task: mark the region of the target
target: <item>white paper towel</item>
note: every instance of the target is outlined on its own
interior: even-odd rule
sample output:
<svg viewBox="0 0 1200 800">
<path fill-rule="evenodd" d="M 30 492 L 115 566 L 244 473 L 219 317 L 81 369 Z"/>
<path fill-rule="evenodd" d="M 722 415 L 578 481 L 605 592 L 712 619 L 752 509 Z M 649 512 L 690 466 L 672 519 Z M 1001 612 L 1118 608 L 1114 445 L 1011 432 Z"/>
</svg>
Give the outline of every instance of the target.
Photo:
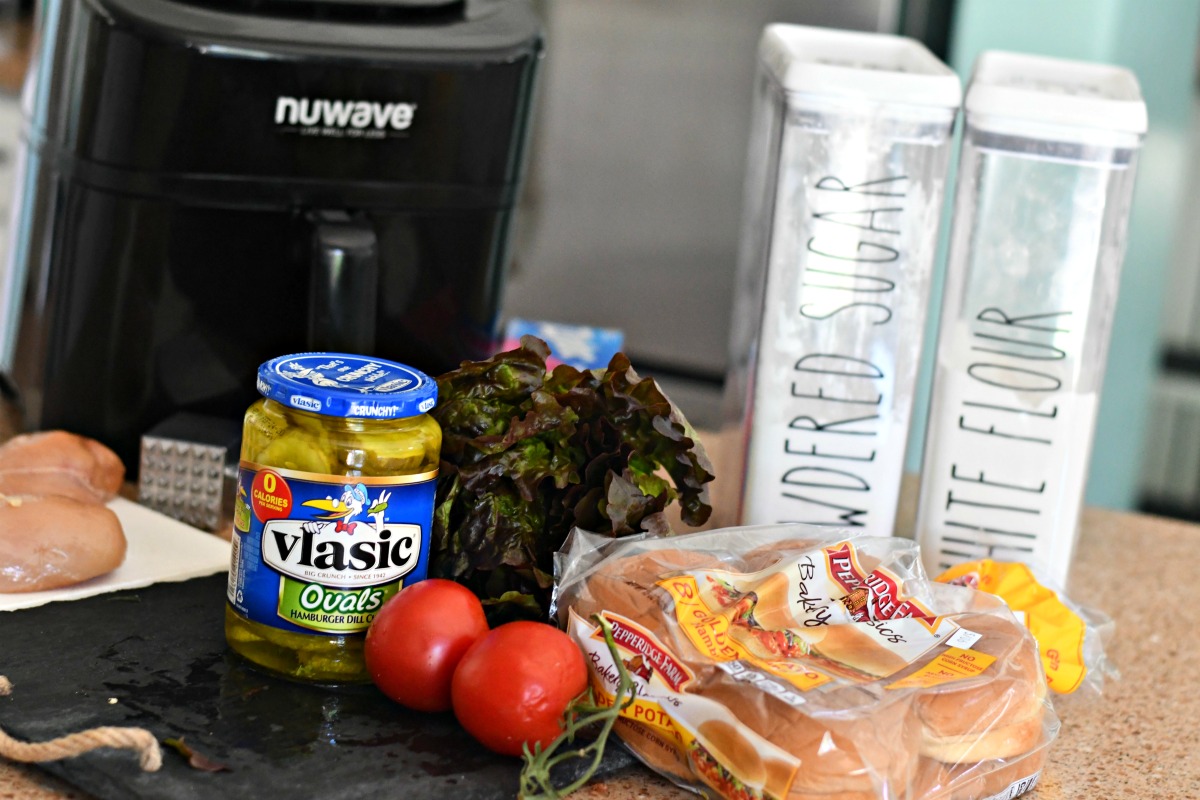
<svg viewBox="0 0 1200 800">
<path fill-rule="evenodd" d="M 50 602 L 80 599 L 105 593 L 147 586 L 155 583 L 180 581 L 227 571 L 230 560 L 230 544 L 216 535 L 201 531 L 160 513 L 123 498 L 117 498 L 108 504 L 121 521 L 128 544 L 125 562 L 111 573 L 66 588 L 30 593 L 0 593 L 0 612 L 39 606 Z"/>
</svg>

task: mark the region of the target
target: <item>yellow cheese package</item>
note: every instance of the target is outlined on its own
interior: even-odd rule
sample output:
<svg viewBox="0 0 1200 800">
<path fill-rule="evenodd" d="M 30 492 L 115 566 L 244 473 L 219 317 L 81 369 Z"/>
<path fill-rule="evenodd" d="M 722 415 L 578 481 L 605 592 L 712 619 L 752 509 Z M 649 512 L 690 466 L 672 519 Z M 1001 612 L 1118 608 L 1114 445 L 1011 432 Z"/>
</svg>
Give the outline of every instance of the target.
<svg viewBox="0 0 1200 800">
<path fill-rule="evenodd" d="M 1100 694 L 1105 678 L 1119 678 L 1118 670 L 1107 660 L 1104 643 L 1112 635 L 1113 621 L 1101 612 L 1074 604 L 1039 571 L 1025 564 L 984 559 L 956 565 L 937 576 L 936 581 L 969 587 L 998 596 L 1012 609 L 1017 618 L 1026 625 L 1038 643 L 1048 686 L 1058 695 L 1072 694 L 1082 689 L 1089 693 Z"/>
<path fill-rule="evenodd" d="M 1034 638 L 998 597 L 970 588 L 933 582 L 923 573 L 915 543 L 905 539 L 857 537 L 845 531 L 790 525 L 726 529 L 678 537 L 609 539 L 575 531 L 558 557 L 555 615 L 585 652 L 593 691 L 601 703 L 616 703 L 621 672 L 633 678 L 634 692 L 616 729 L 635 756 L 674 782 L 711 798 L 797 800 L 979 800 L 1016 797 L 1034 787 L 1057 728 Z M 607 621 L 621 659 L 617 665 L 596 619 Z"/>
</svg>

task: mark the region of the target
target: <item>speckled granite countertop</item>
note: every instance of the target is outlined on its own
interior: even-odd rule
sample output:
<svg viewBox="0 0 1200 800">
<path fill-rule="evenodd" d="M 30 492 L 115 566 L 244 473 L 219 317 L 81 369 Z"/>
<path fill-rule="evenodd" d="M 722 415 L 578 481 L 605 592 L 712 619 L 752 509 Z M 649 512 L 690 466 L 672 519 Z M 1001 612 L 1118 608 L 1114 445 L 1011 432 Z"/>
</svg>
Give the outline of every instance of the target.
<svg viewBox="0 0 1200 800">
<path fill-rule="evenodd" d="M 1036 791 L 1024 796 L 1037 800 L 1114 797 L 1194 800 L 1200 797 L 1200 648 L 1200 610 L 1186 602 L 1200 568 L 1200 526 L 1137 515 L 1092 509 L 1086 512 L 1070 588 L 1073 599 L 1111 614 L 1118 625 L 1109 654 L 1122 673 L 1122 680 L 1108 684 L 1103 699 L 1091 702 L 1059 702 L 1062 729 Z M 637 767 L 577 793 L 580 800 L 669 800 L 696 796 L 680 790 Z M 86 799 L 87 795 L 32 768 L 0 763 L 0 800 Z"/>
</svg>

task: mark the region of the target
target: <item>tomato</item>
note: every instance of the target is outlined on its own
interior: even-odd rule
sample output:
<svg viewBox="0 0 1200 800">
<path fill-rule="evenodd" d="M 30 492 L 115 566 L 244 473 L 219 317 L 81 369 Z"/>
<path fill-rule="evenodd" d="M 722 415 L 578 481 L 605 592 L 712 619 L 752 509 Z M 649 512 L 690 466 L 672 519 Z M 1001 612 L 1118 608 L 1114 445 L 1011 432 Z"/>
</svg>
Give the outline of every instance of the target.
<svg viewBox="0 0 1200 800">
<path fill-rule="evenodd" d="M 423 711 L 445 711 L 451 708 L 451 680 L 456 667 L 468 648 L 489 631 L 481 602 L 469 589 L 452 581 L 440 579 L 428 579 L 405 587 L 381 608 L 367 632 L 364 648 L 366 666 L 373 682 L 388 697 L 412 709 Z"/>
<path fill-rule="evenodd" d="M 478 641 L 467 651 L 453 677 L 452 700 L 456 716 L 465 729 L 486 747 L 501 754 L 520 756 L 524 742 L 532 749 L 539 741 L 544 748 L 561 733 L 561 722 L 568 705 L 587 688 L 587 671 L 582 652 L 567 635 L 549 624 L 518 620 L 499 626 Z"/>
</svg>

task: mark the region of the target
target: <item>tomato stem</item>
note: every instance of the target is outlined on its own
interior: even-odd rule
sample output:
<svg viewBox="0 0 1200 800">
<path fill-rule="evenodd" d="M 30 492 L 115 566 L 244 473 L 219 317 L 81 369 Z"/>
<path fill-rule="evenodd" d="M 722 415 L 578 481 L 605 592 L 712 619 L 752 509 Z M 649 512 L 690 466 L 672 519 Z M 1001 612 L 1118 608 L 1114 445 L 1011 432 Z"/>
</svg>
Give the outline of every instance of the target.
<svg viewBox="0 0 1200 800">
<path fill-rule="evenodd" d="M 622 710 L 630 705 L 636 696 L 635 685 L 621 658 L 613 637 L 611 625 L 598 614 L 591 617 L 599 626 L 618 674 L 618 681 L 613 703 L 606 705 L 597 704 L 593 690 L 589 688 L 586 694 L 572 703 L 565 713 L 563 733 L 543 750 L 538 743 L 531 752 L 526 744 L 524 755 L 525 764 L 520 775 L 519 800 L 558 800 L 580 788 L 589 781 L 601 762 L 608 737 Z M 576 780 L 563 787 L 555 787 L 551 779 L 551 770 L 559 764 L 572 759 L 585 759 L 591 756 L 591 763 Z M 601 723 L 600 731 L 594 740 L 585 746 L 556 753 L 559 748 L 572 742 L 577 732 Z"/>
</svg>

